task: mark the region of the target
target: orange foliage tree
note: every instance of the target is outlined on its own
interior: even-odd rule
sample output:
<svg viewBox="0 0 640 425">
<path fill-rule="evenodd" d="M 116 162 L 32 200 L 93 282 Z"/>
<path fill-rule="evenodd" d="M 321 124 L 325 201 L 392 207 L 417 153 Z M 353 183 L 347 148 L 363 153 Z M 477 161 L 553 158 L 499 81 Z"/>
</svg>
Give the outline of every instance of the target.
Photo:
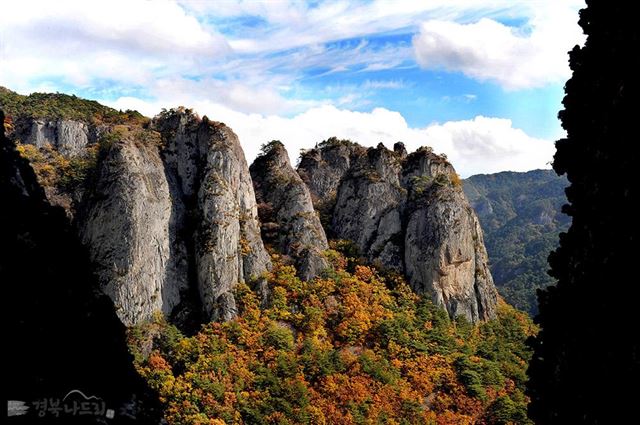
<svg viewBox="0 0 640 425">
<path fill-rule="evenodd" d="M 330 249 L 327 254 L 334 267 L 324 275 L 309 282 L 300 281 L 292 267 L 284 264 L 278 255 L 273 255 L 274 267 L 268 277 L 272 300 L 268 308 L 261 309 L 256 297 L 247 285 L 239 284 L 236 293 L 241 313 L 233 322 L 207 324 L 193 337 L 186 338 L 160 317 L 132 331 L 131 344 L 139 371 L 160 394 L 168 422 L 176 424 L 267 423 L 290 424 L 426 424 L 526 423 L 526 399 L 523 394 L 524 372 L 529 354 L 523 341 L 536 330 L 526 316 L 503 304 L 499 307 L 499 318 L 478 327 L 462 321 L 453 322 L 426 298 L 415 295 L 400 278 L 386 279 L 373 268 L 355 262 Z M 151 343 L 153 349 L 146 357 L 142 351 Z"/>
</svg>

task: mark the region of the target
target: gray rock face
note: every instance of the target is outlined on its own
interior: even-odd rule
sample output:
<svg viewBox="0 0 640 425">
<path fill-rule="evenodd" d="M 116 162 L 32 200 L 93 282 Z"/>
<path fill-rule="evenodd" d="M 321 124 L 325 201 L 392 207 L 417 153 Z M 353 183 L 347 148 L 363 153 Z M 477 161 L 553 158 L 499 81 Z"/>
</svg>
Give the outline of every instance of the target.
<svg viewBox="0 0 640 425">
<path fill-rule="evenodd" d="M 291 165 L 286 150 L 280 142 L 274 141 L 267 146 L 265 153 L 255 160 L 250 169 L 253 180 L 261 218 L 263 225 L 262 235 L 268 243 L 273 243 L 283 253 L 293 258 L 300 277 L 304 280 L 310 280 L 330 266 L 321 253 L 328 248 L 327 239 L 319 218 L 314 209 L 309 190 Z"/>
<path fill-rule="evenodd" d="M 432 292 L 436 303 L 445 307 L 451 317 L 462 316 L 473 322 L 492 318 L 497 300 L 497 294 L 487 266 L 488 260 L 482 237 L 482 233 L 477 219 L 460 190 L 434 184 L 423 197 L 408 208 L 404 248 L 407 280 L 417 292 Z"/>
<path fill-rule="evenodd" d="M 14 137 L 26 144 L 32 144 L 38 147 L 44 147 L 47 143 L 55 148 L 62 154 L 68 156 L 73 156 L 81 153 L 88 144 L 95 141 L 96 129 L 82 122 L 69 120 L 55 120 L 51 121 L 45 120 L 21 119 L 16 124 L 16 133 Z"/>
<path fill-rule="evenodd" d="M 402 233 L 401 213 L 407 192 L 400 185 L 401 162 L 394 153 L 380 145 L 375 149 L 370 149 L 367 153 L 352 161 L 352 166 L 343 178 L 338 188 L 336 201 L 331 224 L 332 230 L 341 238 L 354 241 L 360 250 L 370 261 L 401 272 L 402 268 L 402 253 L 400 244 Z"/>
<path fill-rule="evenodd" d="M 308 187 L 315 207 L 320 211 L 321 215 L 329 215 L 335 204 L 337 197 L 337 191 L 342 179 L 351 167 L 351 163 L 366 153 L 366 149 L 349 141 L 331 138 L 320 144 L 319 148 L 308 151 L 301 157 L 297 172 Z M 331 217 L 322 217 L 327 220 Z"/>
<path fill-rule="evenodd" d="M 23 144 L 30 144 L 40 148 L 53 149 L 68 159 L 84 154 L 89 146 L 97 142 L 98 136 L 107 127 L 103 125 L 97 126 L 85 122 L 63 119 L 37 119 L 27 116 L 18 116 L 15 121 L 15 127 L 11 134 L 11 139 Z M 51 205 L 62 207 L 65 211 L 71 221 L 75 213 L 75 204 L 82 195 L 71 191 L 62 191 L 52 185 L 43 186 L 47 200 Z"/>
<path fill-rule="evenodd" d="M 157 311 L 179 318 L 189 315 L 188 309 L 201 309 L 206 319 L 229 320 L 238 313 L 232 289 L 239 283 L 245 281 L 264 291 L 263 275 L 270 267 L 270 259 L 261 240 L 254 190 L 245 157 L 235 134 L 223 124 L 202 119 L 181 108 L 164 113 L 154 119 L 151 131 L 162 144 L 142 140 L 132 132 L 113 144 L 98 164 L 95 186 L 86 191 L 76 222 L 83 242 L 87 245 L 104 291 L 114 302 L 118 314 L 125 325 L 133 325 L 149 318 Z"/>
<path fill-rule="evenodd" d="M 270 268 L 270 260 L 260 237 L 255 196 L 247 164 L 236 135 L 226 125 L 205 119 L 199 120 L 195 115 L 183 112 L 174 112 L 155 119 L 154 126 L 160 131 L 167 146 L 165 157 L 169 179 L 172 183 L 174 196 L 182 204 L 175 208 L 175 216 L 184 222 L 193 217 L 191 225 L 185 224 L 182 228 L 193 228 L 192 249 L 196 272 L 197 286 L 206 316 L 213 319 L 229 320 L 238 314 L 232 292 L 237 282 L 253 282 L 261 289 L 260 276 Z"/>
<path fill-rule="evenodd" d="M 258 278 L 266 270 L 269 259 L 259 236 L 259 229 L 257 219 L 257 207 L 247 164 L 236 136 L 225 125 L 207 123 L 201 127 L 197 137 L 206 143 L 207 147 L 202 181 L 197 197 L 201 214 L 200 223 L 196 235 L 196 259 L 201 295 L 205 308 L 213 317 L 227 320 L 235 316 L 236 311 L 231 292 L 237 282 Z"/>
<path fill-rule="evenodd" d="M 369 261 L 405 274 L 412 288 L 418 293 L 430 293 L 437 304 L 443 306 L 452 317 L 463 316 L 473 322 L 494 317 L 497 300 L 497 293 L 487 267 L 488 260 L 477 218 L 468 203 L 459 185 L 454 169 L 445 159 L 433 154 L 427 147 L 408 155 L 402 144 L 397 144 L 391 152 L 381 145 L 367 150 L 356 145 L 333 141 L 304 154 L 299 169 L 310 189 L 319 198 L 315 205 L 325 206 L 328 201 L 321 196 L 332 196 L 331 191 L 335 188 L 335 201 L 329 211 L 330 232 L 337 237 L 354 241 L 360 251 Z"/>
<path fill-rule="evenodd" d="M 453 316 L 464 316 L 473 322 L 494 317 L 497 299 L 478 222 L 458 184 L 453 167 L 444 159 L 424 149 L 409 155 L 402 144 L 396 144 L 392 152 L 382 146 L 366 149 L 351 142 L 331 139 L 303 155 L 297 172 L 292 168 L 283 145 L 273 142 L 267 152 L 252 165 L 251 175 L 236 135 L 222 123 L 212 122 L 181 108 L 159 114 L 145 131 L 139 126 L 119 134 L 120 139 L 110 147 L 103 146 L 92 186 L 82 191 L 77 214 L 71 215 L 94 261 L 103 291 L 113 299 L 118 315 L 127 326 L 139 323 L 158 311 L 175 318 L 184 317 L 187 310 L 201 310 L 206 319 L 229 320 L 238 313 L 232 289 L 241 281 L 251 283 L 265 302 L 267 295 L 263 274 L 272 267 L 261 236 L 292 258 L 303 280 L 313 279 L 329 265 L 321 254 L 328 246 L 325 231 L 334 237 L 353 240 L 367 260 L 404 274 L 415 291 L 428 293 Z M 14 137 L 37 146 L 50 145 L 66 156 L 78 155 L 98 139 L 98 134 L 108 130 L 72 120 L 19 120 Z M 262 230 L 259 224 L 256 194 L 261 206 Z M 319 210 L 326 229 L 322 226 L 314 207 Z M 148 140 L 139 134 L 155 135 Z"/>
<path fill-rule="evenodd" d="M 96 186 L 87 200 L 85 210 L 79 227 L 82 241 L 88 246 L 91 258 L 95 265 L 102 289 L 113 301 L 118 315 L 125 325 L 131 325 L 148 318 L 157 310 L 168 314 L 179 301 L 180 290 L 186 285 L 186 281 L 177 279 L 178 266 L 171 254 L 169 229 L 171 217 L 172 203 L 162 161 L 156 147 L 136 143 L 132 140 L 122 140 L 114 145 L 101 163 Z"/>
</svg>

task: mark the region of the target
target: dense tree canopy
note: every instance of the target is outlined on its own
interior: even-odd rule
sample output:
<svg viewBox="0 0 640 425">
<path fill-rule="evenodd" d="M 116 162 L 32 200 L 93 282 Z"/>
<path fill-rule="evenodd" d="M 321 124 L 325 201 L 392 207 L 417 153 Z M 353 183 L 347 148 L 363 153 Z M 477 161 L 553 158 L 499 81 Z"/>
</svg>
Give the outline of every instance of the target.
<svg viewBox="0 0 640 425">
<path fill-rule="evenodd" d="M 637 177 L 638 151 L 636 143 L 638 108 L 639 43 L 637 18 L 630 1 L 589 1 L 587 8 L 581 11 L 579 22 L 588 37 L 583 48 L 575 47 L 569 56 L 573 75 L 566 85 L 565 109 L 559 114 L 568 137 L 558 141 L 554 169 L 560 174 L 566 174 L 571 184 L 567 191 L 568 204 L 564 209 L 573 219 L 570 229 L 561 236 L 560 247 L 550 257 L 552 273 L 559 283 L 539 294 L 541 334 L 532 342 L 535 350 L 529 371 L 531 378 L 529 393 L 531 397 L 530 415 L 536 422 L 557 424 L 584 423 L 594 424 L 627 423 L 637 416 L 638 382 L 640 369 L 637 303 L 639 293 L 637 281 L 638 243 Z"/>
<path fill-rule="evenodd" d="M 240 317 L 230 322 L 205 324 L 195 336 L 187 338 L 161 318 L 134 329 L 130 338 L 139 371 L 160 394 L 169 423 L 192 424 L 268 424 L 484 424 L 527 423 L 524 389 L 526 363 L 530 354 L 524 340 L 536 330 L 528 317 L 502 302 L 498 309 L 498 318 L 476 327 L 464 321 L 451 322 L 446 313 L 426 298 L 415 295 L 401 279 L 381 276 L 373 269 L 330 249 L 327 253 L 335 269 L 323 277 L 307 282 L 299 280 L 292 266 L 284 264 L 281 256 L 273 255 L 274 269 L 268 276 L 272 296 L 270 308 L 260 309 L 255 295 L 244 283 L 238 287 L 237 295 L 241 309 Z"/>
<path fill-rule="evenodd" d="M 116 124 L 123 123 L 144 124 L 149 120 L 137 111 L 128 110 L 123 112 L 100 104 L 96 101 L 88 100 L 71 95 L 56 93 L 33 93 L 28 96 L 23 96 L 4 87 L 0 86 L 0 107 L 6 115 L 11 117 L 26 116 L 36 118 L 77 120 L 95 124 L 106 123 Z"/>
</svg>

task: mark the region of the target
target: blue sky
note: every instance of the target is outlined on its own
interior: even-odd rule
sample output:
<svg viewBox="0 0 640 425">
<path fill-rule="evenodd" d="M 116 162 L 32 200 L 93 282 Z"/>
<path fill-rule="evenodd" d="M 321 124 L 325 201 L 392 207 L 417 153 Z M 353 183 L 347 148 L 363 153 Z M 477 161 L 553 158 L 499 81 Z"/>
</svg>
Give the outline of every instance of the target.
<svg viewBox="0 0 640 425">
<path fill-rule="evenodd" d="M 352 139 L 366 145 L 404 141 L 410 150 L 426 144 L 447 155 L 463 176 L 479 173 L 547 167 L 553 155 L 553 141 L 563 134 L 556 117 L 561 104 L 564 83 L 569 76 L 566 51 L 584 40 L 576 21 L 581 0 L 481 0 L 257 1 L 125 1 L 96 2 L 64 1 L 16 1 L 5 5 L 0 21 L 0 84 L 24 94 L 36 91 L 58 91 L 94 99 L 121 109 L 133 108 L 152 116 L 162 108 L 183 105 L 230 125 L 239 136 L 250 162 L 261 144 L 274 138 L 284 141 L 294 162 L 299 151 L 333 135 Z"/>
</svg>

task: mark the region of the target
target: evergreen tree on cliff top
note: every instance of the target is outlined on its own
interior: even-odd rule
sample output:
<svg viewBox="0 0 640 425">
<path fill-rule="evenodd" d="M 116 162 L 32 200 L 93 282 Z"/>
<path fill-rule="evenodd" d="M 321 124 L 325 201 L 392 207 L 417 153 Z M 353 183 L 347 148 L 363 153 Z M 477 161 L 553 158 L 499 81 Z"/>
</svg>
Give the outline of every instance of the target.
<svg viewBox="0 0 640 425">
<path fill-rule="evenodd" d="M 564 110 L 559 114 L 568 137 L 558 141 L 553 166 L 559 175 L 566 174 L 571 184 L 567 191 L 569 203 L 563 209 L 574 219 L 570 228 L 562 237 L 559 249 L 550 255 L 551 275 L 558 281 L 557 285 L 539 293 L 539 321 L 542 331 L 532 343 L 535 351 L 529 370 L 530 417 L 538 423 L 568 424 L 579 423 L 597 424 L 634 423 L 638 420 L 640 338 L 638 264 L 638 222 L 640 215 L 636 206 L 640 166 L 638 155 L 638 87 L 640 51 L 637 16 L 632 10 L 633 2 L 587 0 L 587 9 L 581 10 L 579 23 L 588 37 L 583 48 L 575 47 L 570 54 L 570 64 L 574 74 L 565 87 Z"/>
</svg>

